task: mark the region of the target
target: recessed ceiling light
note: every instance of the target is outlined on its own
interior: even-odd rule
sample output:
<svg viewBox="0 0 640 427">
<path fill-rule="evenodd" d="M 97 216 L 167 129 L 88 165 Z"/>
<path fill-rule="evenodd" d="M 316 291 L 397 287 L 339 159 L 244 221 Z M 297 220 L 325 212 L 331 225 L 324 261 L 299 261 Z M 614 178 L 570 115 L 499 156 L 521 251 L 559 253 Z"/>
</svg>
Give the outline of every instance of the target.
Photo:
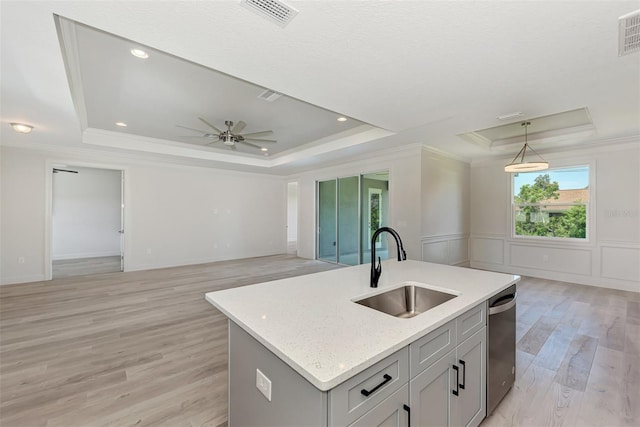
<svg viewBox="0 0 640 427">
<path fill-rule="evenodd" d="M 26 134 L 31 132 L 33 128 L 33 126 L 21 123 L 11 123 L 13 130 L 17 132 Z"/>
<path fill-rule="evenodd" d="M 127 127 L 127 124 L 123 122 L 117 122 L 114 124 L 120 127 Z"/>
<path fill-rule="evenodd" d="M 336 119 L 338 120 L 337 121 L 343 122 L 347 121 L 347 118 L 345 117 L 340 117 Z"/>
<path fill-rule="evenodd" d="M 265 152 L 268 151 L 268 148 L 264 147 L 261 147 L 261 151 Z"/>
<path fill-rule="evenodd" d="M 141 49 L 133 48 L 135 49 L 131 49 L 130 53 L 136 57 L 144 59 L 148 58 L 149 56 L 147 52 Z"/>
</svg>

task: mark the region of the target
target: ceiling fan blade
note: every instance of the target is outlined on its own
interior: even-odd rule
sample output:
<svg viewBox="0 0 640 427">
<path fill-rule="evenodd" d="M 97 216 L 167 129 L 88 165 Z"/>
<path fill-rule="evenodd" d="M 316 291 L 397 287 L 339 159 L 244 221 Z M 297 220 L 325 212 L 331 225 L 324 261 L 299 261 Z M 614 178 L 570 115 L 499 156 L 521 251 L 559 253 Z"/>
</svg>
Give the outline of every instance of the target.
<svg viewBox="0 0 640 427">
<path fill-rule="evenodd" d="M 180 125 L 176 125 L 176 127 L 178 127 L 189 130 L 195 131 L 200 133 L 205 134 L 208 132 L 197 129 L 184 126 Z"/>
<path fill-rule="evenodd" d="M 234 127 L 231 131 L 231 133 L 236 134 L 240 133 L 246 127 L 246 123 L 241 120 L 237 122 Z"/>
<path fill-rule="evenodd" d="M 204 118 L 198 117 L 198 119 L 213 129 L 218 133 L 222 133 L 222 131 L 220 130 L 212 124 L 210 123 L 206 120 Z"/>
<path fill-rule="evenodd" d="M 247 138 L 245 136 L 244 140 L 247 141 L 262 142 L 271 143 L 275 143 L 278 141 L 276 140 L 267 140 L 263 139 Z"/>
<path fill-rule="evenodd" d="M 267 130 L 265 131 L 255 132 L 241 135 L 246 139 L 249 138 L 249 139 L 257 137 L 269 135 L 273 133 L 273 131 L 271 130 Z"/>
<path fill-rule="evenodd" d="M 241 141 L 238 142 L 240 142 L 255 148 L 259 149 L 263 148 L 261 147 L 256 145 L 248 142 L 245 140 Z"/>
</svg>

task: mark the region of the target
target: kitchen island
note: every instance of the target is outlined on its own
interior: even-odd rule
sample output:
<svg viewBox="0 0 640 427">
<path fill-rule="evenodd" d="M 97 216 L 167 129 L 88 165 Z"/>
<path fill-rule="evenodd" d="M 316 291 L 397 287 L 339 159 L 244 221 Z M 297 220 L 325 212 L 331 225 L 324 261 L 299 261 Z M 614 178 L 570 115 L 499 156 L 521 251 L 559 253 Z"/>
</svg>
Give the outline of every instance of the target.
<svg viewBox="0 0 640 427">
<path fill-rule="evenodd" d="M 464 342 L 465 317 L 476 321 L 468 332 L 484 339 L 479 348 L 480 364 L 486 366 L 486 300 L 520 280 L 518 276 L 415 261 L 389 261 L 382 262 L 383 271 L 377 288 L 370 288 L 370 265 L 362 265 L 205 294 L 206 299 L 229 318 L 229 425 L 347 425 L 363 419 L 362 425 L 371 424 L 364 417 L 389 401 L 390 396 L 400 393 L 406 413 L 397 419 L 409 417 L 410 379 L 426 373 L 430 365 L 417 361 L 424 350 L 417 342 L 442 345 L 426 356 L 430 363 L 443 360 L 446 355 L 455 357 L 456 346 Z M 413 318 L 398 318 L 353 302 L 400 286 L 406 282 L 415 282 L 420 286 L 449 293 L 457 296 Z M 458 409 L 450 407 L 447 423 L 458 424 Z M 457 380 L 449 366 L 446 383 Z M 478 374 L 479 382 L 485 382 L 483 367 Z"/>
</svg>

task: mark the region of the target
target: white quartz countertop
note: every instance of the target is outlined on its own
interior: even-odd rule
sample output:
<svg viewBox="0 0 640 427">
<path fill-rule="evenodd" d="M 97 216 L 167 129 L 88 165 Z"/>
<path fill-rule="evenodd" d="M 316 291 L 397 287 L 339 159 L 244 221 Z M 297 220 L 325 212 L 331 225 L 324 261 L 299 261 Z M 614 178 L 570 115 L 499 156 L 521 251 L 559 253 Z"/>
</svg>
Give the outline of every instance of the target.
<svg viewBox="0 0 640 427">
<path fill-rule="evenodd" d="M 370 288 L 370 265 L 366 264 L 215 292 L 205 294 L 207 300 L 320 390 L 325 391 L 332 388 L 520 280 L 519 276 L 423 262 L 386 260 L 382 264 L 382 274 L 377 288 Z M 398 287 L 405 281 L 417 282 L 422 286 L 460 295 L 411 319 L 398 318 L 358 304 L 354 300 Z"/>
</svg>

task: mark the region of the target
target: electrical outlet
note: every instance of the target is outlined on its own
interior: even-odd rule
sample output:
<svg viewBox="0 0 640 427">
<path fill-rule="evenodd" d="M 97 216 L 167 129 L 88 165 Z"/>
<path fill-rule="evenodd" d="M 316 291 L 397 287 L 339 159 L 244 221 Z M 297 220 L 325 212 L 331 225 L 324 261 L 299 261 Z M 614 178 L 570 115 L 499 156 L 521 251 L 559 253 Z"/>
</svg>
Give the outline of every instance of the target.
<svg viewBox="0 0 640 427">
<path fill-rule="evenodd" d="M 546 254 L 543 255 L 543 260 L 544 262 L 548 262 L 549 260 L 549 256 Z"/>
<path fill-rule="evenodd" d="M 258 369 L 256 369 L 256 386 L 261 393 L 266 397 L 268 401 L 271 401 L 271 388 L 272 384 L 270 380 Z"/>
<path fill-rule="evenodd" d="M 25 261 L 25 257 L 18 257 L 18 261 L 17 259 L 18 264 L 25 264 L 26 260 Z"/>
</svg>

